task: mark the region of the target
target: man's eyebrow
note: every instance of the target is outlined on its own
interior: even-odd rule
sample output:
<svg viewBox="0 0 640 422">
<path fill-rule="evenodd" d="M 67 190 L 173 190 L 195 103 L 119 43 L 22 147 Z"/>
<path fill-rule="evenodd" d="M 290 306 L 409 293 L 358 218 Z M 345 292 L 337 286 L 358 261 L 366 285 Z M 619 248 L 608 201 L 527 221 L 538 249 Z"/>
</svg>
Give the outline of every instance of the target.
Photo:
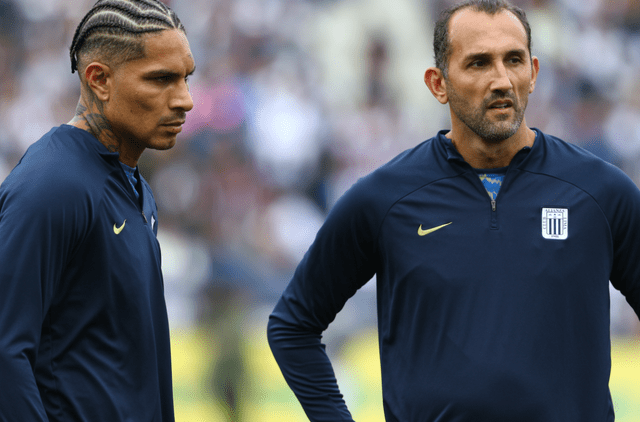
<svg viewBox="0 0 640 422">
<path fill-rule="evenodd" d="M 153 70 L 146 73 L 145 76 L 149 78 L 160 77 L 180 77 L 181 75 L 182 74 L 173 70 L 165 69 L 156 69 L 158 70 Z M 187 75 L 187 76 L 191 76 L 195 72 L 196 68 L 195 65 L 194 67 Z"/>
<path fill-rule="evenodd" d="M 492 58 L 493 54 L 486 52 L 479 53 L 471 53 L 465 57 L 464 61 L 468 62 L 480 59 L 486 60 Z M 524 56 L 528 53 L 523 49 L 512 49 L 503 54 L 506 56 Z"/>
<path fill-rule="evenodd" d="M 492 55 L 488 53 L 470 53 L 472 54 L 468 54 L 465 58 L 465 61 L 473 61 L 479 59 L 487 59 L 491 58 Z"/>
<path fill-rule="evenodd" d="M 517 55 L 523 56 L 527 55 L 527 51 L 523 49 L 514 49 L 509 51 L 505 54 L 508 56 L 512 56 Z"/>
<path fill-rule="evenodd" d="M 146 73 L 145 74 L 146 77 L 150 77 L 151 78 L 156 77 L 160 77 L 175 76 L 179 75 L 178 73 L 172 70 L 166 69 L 156 69 L 158 70 L 153 70 Z"/>
</svg>

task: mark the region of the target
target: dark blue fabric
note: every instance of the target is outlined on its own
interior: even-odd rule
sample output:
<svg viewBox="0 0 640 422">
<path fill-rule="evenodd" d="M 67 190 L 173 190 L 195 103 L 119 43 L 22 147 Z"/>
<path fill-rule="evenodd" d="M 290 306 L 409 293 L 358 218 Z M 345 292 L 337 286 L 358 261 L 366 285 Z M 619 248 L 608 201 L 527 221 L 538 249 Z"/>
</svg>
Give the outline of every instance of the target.
<svg viewBox="0 0 640 422">
<path fill-rule="evenodd" d="M 620 170 L 585 151 L 538 131 L 533 147 L 520 150 L 509 165 L 494 208 L 482 182 L 442 133 L 406 152 L 357 182 L 334 206 L 268 320 L 268 338 L 276 360 L 311 421 L 351 420 L 320 337 L 350 297 L 376 274 L 378 323 L 384 412 L 387 422 L 613 422 L 614 414 L 608 386 L 610 370 L 609 281 L 626 296 L 636 313 L 640 313 L 640 191 Z M 568 215 L 567 238 L 552 237 L 542 228 L 546 218 Z"/>
<path fill-rule="evenodd" d="M 137 198 L 139 198 L 139 193 L 137 189 L 137 185 L 138 181 L 135 175 L 136 173 L 136 168 L 129 167 L 129 166 L 121 162 L 120 163 L 133 190 L 136 197 Z"/>
<path fill-rule="evenodd" d="M 157 208 L 148 184 L 141 178 L 141 200 L 135 198 L 119 163 L 117 153 L 111 153 L 94 137 L 85 131 L 65 125 L 53 129 L 31 147 L 0 187 L 0 351 L 0 421 L 97 422 L 149 421 L 168 422 L 174 421 L 173 408 L 169 332 L 160 262 L 160 247 L 156 238 L 157 224 L 152 228 L 151 221 L 157 220 Z"/>
</svg>

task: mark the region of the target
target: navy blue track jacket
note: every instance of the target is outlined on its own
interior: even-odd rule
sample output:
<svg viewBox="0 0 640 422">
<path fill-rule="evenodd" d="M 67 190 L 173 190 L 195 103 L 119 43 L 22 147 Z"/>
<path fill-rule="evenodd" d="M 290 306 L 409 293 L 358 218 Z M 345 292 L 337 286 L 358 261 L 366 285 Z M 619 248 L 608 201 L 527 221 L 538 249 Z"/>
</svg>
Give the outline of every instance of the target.
<svg viewBox="0 0 640 422">
<path fill-rule="evenodd" d="M 624 294 L 636 313 L 640 315 L 640 191 L 622 171 L 579 148 L 538 131 L 534 145 L 518 152 L 511 162 L 496 200 L 492 202 L 477 174 L 463 159 L 443 133 L 405 152 L 356 183 L 335 205 L 269 319 L 268 334 L 272 352 L 311 421 L 351 421 L 320 337 L 351 295 L 376 274 L 378 323 L 384 412 L 387 422 L 610 422 L 615 419 L 608 384 L 610 372 L 609 281 Z"/>
<path fill-rule="evenodd" d="M 139 175 L 141 200 L 137 200 L 115 153 L 110 153 L 91 133 L 64 124 L 52 130 L 29 148 L 20 162 L 0 187 L 0 422 L 7 422 L 134 422 L 174 422 L 169 333 L 161 270 L 160 248 L 157 239 L 157 209 L 149 185 Z"/>
</svg>

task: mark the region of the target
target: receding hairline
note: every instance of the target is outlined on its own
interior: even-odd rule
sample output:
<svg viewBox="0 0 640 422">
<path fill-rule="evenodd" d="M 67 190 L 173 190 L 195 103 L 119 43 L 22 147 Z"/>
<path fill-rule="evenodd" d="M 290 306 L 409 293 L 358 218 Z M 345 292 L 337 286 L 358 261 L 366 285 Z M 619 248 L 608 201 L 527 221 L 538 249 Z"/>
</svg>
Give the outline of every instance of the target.
<svg viewBox="0 0 640 422">
<path fill-rule="evenodd" d="M 509 9 L 503 8 L 493 13 L 484 10 L 480 10 L 476 5 L 470 5 L 455 11 L 451 16 L 448 23 L 447 34 L 450 45 L 453 39 L 454 25 L 457 19 L 465 12 L 487 15 L 491 17 L 496 17 L 500 15 L 505 15 L 515 22 L 521 31 L 524 38 L 524 44 L 529 51 L 527 30 L 518 16 Z M 530 56 L 533 52 L 528 51 Z"/>
<path fill-rule="evenodd" d="M 463 0 L 463 1 L 441 11 L 439 16 L 435 23 L 433 43 L 435 63 L 436 67 L 440 69 L 446 78 L 447 74 L 449 58 L 451 54 L 451 43 L 450 30 L 452 17 L 465 10 L 470 10 L 482 13 L 483 12 L 490 16 L 494 16 L 498 13 L 504 10 L 509 11 L 518 18 L 525 30 L 529 55 L 532 58 L 531 28 L 524 10 L 519 7 L 512 4 L 507 0 Z"/>
</svg>

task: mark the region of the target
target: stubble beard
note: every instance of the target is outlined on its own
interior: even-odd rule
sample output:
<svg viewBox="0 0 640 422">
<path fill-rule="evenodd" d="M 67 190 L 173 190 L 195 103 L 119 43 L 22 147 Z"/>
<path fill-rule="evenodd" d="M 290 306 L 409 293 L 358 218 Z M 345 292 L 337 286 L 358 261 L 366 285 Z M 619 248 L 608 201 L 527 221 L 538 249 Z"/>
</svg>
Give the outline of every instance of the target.
<svg viewBox="0 0 640 422">
<path fill-rule="evenodd" d="M 494 93 L 487 99 L 483 101 L 482 106 L 474 110 L 467 100 L 458 94 L 449 83 L 447 87 L 447 93 L 452 113 L 472 131 L 482 139 L 487 142 L 492 143 L 499 143 L 513 136 L 519 129 L 524 119 L 524 114 L 528 100 L 524 98 L 521 105 L 512 93 Z M 514 113 L 513 117 L 506 114 L 497 116 L 496 120 L 488 118 L 487 113 L 490 109 L 487 106 L 496 100 L 508 99 L 512 101 L 512 106 Z"/>
</svg>

